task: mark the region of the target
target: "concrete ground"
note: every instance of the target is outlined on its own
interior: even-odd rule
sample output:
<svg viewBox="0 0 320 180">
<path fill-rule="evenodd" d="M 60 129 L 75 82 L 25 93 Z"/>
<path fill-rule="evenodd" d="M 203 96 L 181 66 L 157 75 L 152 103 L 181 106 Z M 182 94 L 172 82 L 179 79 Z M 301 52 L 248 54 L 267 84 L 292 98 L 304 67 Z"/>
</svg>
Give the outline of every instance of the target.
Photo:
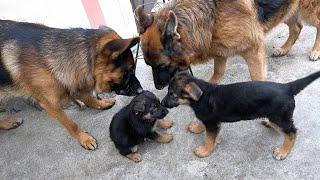
<svg viewBox="0 0 320 180">
<path fill-rule="evenodd" d="M 58 122 L 51 119 L 46 112 L 28 106 L 18 113 L 14 113 L 17 107 L 12 108 L 13 100 L 2 100 L 2 107 L 7 111 L 0 113 L 0 120 L 9 116 L 23 117 L 25 123 L 15 130 L 0 130 L 0 179 L 284 179 L 320 179 L 320 147 L 319 143 L 320 131 L 320 97 L 320 79 L 296 96 L 296 108 L 294 114 L 295 124 L 299 131 L 296 143 L 290 155 L 283 161 L 276 161 L 272 156 L 272 151 L 283 143 L 283 136 L 272 129 L 268 129 L 260 124 L 260 120 L 223 124 L 220 136 L 221 142 L 213 153 L 208 158 L 197 158 L 192 151 L 203 142 L 203 134 L 198 135 L 188 132 L 186 128 L 189 123 L 196 120 L 192 111 L 185 105 L 171 110 L 166 118 L 175 121 L 175 125 L 166 131 L 174 135 L 174 140 L 168 144 L 160 144 L 156 142 L 146 142 L 140 146 L 138 150 L 143 156 L 143 161 L 137 164 L 120 155 L 109 137 L 109 124 L 113 115 L 131 101 L 132 97 L 116 96 L 117 102 L 113 109 L 102 111 L 89 108 L 82 111 L 76 106 L 71 106 L 65 110 L 83 129 L 91 133 L 99 141 L 99 148 L 94 151 L 85 150 L 67 132 Z M 298 41 L 288 55 L 278 58 L 271 57 L 274 48 L 279 46 L 287 39 L 288 31 L 286 25 L 281 25 L 268 34 L 265 44 L 267 51 L 268 73 L 268 81 L 287 82 L 307 75 L 320 69 L 320 61 L 314 62 L 309 61 L 308 57 L 314 43 L 316 30 L 312 27 L 305 26 Z M 225 84 L 250 80 L 247 67 L 242 58 L 234 57 L 229 60 L 226 73 L 221 82 Z M 154 87 L 152 79 L 151 68 L 140 59 L 137 68 L 137 75 L 145 89 L 154 92 L 161 100 L 166 93 L 166 89 L 158 92 Z M 207 79 L 212 75 L 212 62 L 205 65 L 192 66 L 196 77 Z"/>
</svg>

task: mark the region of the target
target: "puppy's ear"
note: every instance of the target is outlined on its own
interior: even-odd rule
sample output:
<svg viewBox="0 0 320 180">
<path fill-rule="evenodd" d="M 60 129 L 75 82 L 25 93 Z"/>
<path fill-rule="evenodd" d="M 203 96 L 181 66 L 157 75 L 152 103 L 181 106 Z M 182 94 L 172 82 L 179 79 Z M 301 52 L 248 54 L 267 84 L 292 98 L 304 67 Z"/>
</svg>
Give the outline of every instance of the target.
<svg viewBox="0 0 320 180">
<path fill-rule="evenodd" d="M 142 102 L 135 102 L 134 106 L 133 107 L 133 111 L 135 115 L 137 115 L 144 112 L 145 110 L 145 104 Z"/>
<path fill-rule="evenodd" d="M 126 49 L 130 48 L 135 45 L 140 41 L 140 38 L 138 37 L 133 37 L 135 38 L 123 39 L 116 39 L 112 40 L 105 45 L 103 49 L 104 54 L 109 55 L 110 55 L 112 60 L 117 59 L 119 55 L 125 51 Z"/>
<path fill-rule="evenodd" d="M 186 84 L 184 88 L 185 93 L 195 101 L 198 101 L 201 96 L 203 93 L 203 92 L 197 84 L 193 82 L 189 82 L 191 83 Z"/>
<path fill-rule="evenodd" d="M 140 34 L 144 33 L 147 28 L 153 23 L 153 18 L 154 18 L 152 14 L 148 14 L 144 11 L 144 7 L 141 5 L 139 5 L 136 10 L 136 15 L 138 16 L 139 26 L 139 32 Z"/>
<path fill-rule="evenodd" d="M 168 17 L 165 24 L 165 30 L 164 32 L 166 36 L 175 39 L 173 38 L 177 39 L 180 39 L 181 37 L 179 33 L 177 31 L 178 21 L 177 17 L 173 11 L 169 11 Z"/>
</svg>

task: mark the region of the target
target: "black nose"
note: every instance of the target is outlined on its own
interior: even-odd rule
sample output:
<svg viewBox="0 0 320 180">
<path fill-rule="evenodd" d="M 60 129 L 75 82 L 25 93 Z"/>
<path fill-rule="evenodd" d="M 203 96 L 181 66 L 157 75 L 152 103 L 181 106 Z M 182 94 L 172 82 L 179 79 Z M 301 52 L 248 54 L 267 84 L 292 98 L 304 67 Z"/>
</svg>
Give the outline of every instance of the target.
<svg viewBox="0 0 320 180">
<path fill-rule="evenodd" d="M 162 113 L 167 114 L 170 112 L 166 109 L 164 109 L 163 108 Z"/>
</svg>

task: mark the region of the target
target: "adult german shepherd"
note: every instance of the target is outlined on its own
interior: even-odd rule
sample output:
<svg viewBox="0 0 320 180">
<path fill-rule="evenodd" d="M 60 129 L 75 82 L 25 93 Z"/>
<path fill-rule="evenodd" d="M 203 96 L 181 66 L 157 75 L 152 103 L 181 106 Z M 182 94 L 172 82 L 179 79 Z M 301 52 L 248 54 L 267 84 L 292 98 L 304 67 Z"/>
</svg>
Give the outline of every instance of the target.
<svg viewBox="0 0 320 180">
<path fill-rule="evenodd" d="M 0 90 L 5 91 L 11 94 L 28 98 L 37 102 L 51 116 L 59 121 L 68 131 L 71 135 L 75 137 L 84 148 L 91 150 L 98 148 L 96 140 L 85 131 L 80 128 L 73 120 L 64 113 L 63 108 L 64 105 L 74 100 L 79 100 L 91 107 L 101 109 L 111 108 L 115 102 L 113 98 L 101 100 L 95 99 L 92 95 L 94 91 L 98 93 L 116 91 L 117 94 L 131 95 L 135 95 L 143 89 L 134 74 L 134 60 L 130 48 L 139 42 L 140 38 L 123 39 L 112 29 L 104 26 L 100 29 L 60 29 L 52 28 L 42 25 L 4 20 L 0 20 Z M 15 128 L 21 124 L 21 119 L 8 119 L 0 122 L 0 128 L 5 129 Z"/>
<path fill-rule="evenodd" d="M 144 57 L 147 64 L 152 66 L 154 82 L 157 89 L 163 89 L 168 83 L 176 72 L 187 69 L 190 64 L 204 63 L 213 57 L 214 61 L 214 75 L 208 80 L 212 83 L 217 83 L 224 73 L 226 65 L 226 61 L 228 57 L 236 55 L 241 55 L 247 62 L 250 74 L 252 80 L 266 80 L 266 57 L 263 42 L 265 34 L 281 22 L 286 21 L 289 26 L 290 31 L 290 35 L 287 42 L 280 48 L 275 51 L 274 55 L 282 55 L 287 53 L 298 37 L 302 26 L 301 21 L 303 20 L 317 27 L 318 29 L 317 37 L 311 57 L 314 60 L 318 58 L 320 54 L 320 0 L 256 0 L 252 1 L 246 0 L 172 0 L 165 4 L 161 9 L 154 13 L 148 14 L 143 11 L 143 6 L 137 7 L 137 13 Z"/>
</svg>

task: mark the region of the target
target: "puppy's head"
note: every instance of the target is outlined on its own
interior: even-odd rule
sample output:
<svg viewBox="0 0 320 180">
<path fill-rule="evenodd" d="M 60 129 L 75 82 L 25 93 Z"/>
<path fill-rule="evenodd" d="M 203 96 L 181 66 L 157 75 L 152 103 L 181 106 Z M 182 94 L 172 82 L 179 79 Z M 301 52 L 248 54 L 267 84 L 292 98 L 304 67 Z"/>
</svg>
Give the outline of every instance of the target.
<svg viewBox="0 0 320 180">
<path fill-rule="evenodd" d="M 194 82 L 192 76 L 187 72 L 178 72 L 171 81 L 168 88 L 168 92 L 167 94 L 162 101 L 161 104 L 168 108 L 171 108 L 176 107 L 182 104 L 186 104 L 190 102 L 191 101 L 198 101 L 202 94 L 203 93 L 199 86 Z"/>
<path fill-rule="evenodd" d="M 168 113 L 168 110 L 163 106 L 161 104 L 158 98 L 152 93 L 148 91 L 143 91 L 143 92 L 132 100 L 131 107 L 131 113 L 135 116 L 144 121 L 148 123 L 152 123 L 156 121 L 155 120 L 164 118 Z"/>
<path fill-rule="evenodd" d="M 142 44 L 141 45 L 144 56 L 145 62 L 152 67 L 153 76 L 155 87 L 160 90 L 164 88 L 169 82 L 176 73 L 182 70 L 186 70 L 189 66 L 190 62 L 189 61 L 190 58 L 189 55 L 182 45 L 187 46 L 182 41 L 182 37 L 181 33 L 185 33 L 182 28 L 178 33 L 178 20 L 176 14 L 172 11 L 159 10 L 159 11 L 153 14 L 148 14 L 143 10 L 143 6 L 139 6 L 137 9 L 137 14 L 139 21 L 139 29 Z M 183 37 L 187 38 L 186 36 Z"/>
<path fill-rule="evenodd" d="M 106 30 L 103 36 L 99 37 L 99 41 L 97 44 L 97 51 L 94 55 L 95 59 L 93 65 L 94 63 L 94 72 L 96 83 L 95 88 L 98 93 L 115 91 L 118 94 L 131 96 L 136 95 L 143 91 L 140 83 L 136 77 L 134 71 L 134 61 L 132 53 L 130 49 L 139 42 L 140 38 L 138 37 L 127 39 L 123 39 L 114 32 L 115 31 L 110 32 Z"/>
</svg>

